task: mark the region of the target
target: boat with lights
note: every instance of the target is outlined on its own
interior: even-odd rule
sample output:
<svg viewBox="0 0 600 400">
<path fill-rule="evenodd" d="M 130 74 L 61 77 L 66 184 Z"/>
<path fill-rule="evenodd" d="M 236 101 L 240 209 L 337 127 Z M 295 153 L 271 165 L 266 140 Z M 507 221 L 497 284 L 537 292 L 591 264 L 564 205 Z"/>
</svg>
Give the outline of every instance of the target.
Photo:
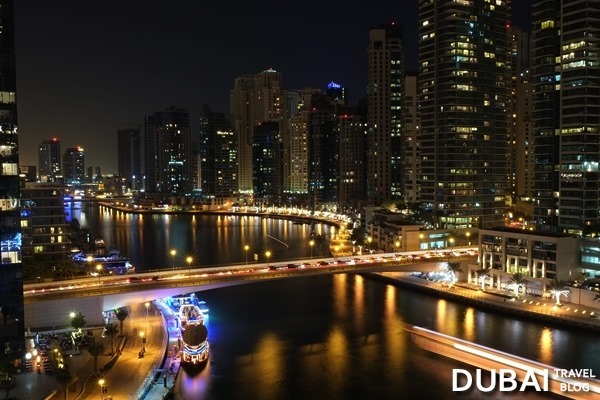
<svg viewBox="0 0 600 400">
<path fill-rule="evenodd" d="M 181 353 L 181 362 L 185 365 L 196 367 L 200 367 L 205 366 L 209 358 L 209 353 L 208 330 L 204 323 L 207 316 L 202 310 L 205 309 L 208 313 L 208 308 L 205 302 L 200 301 L 196 298 L 194 293 L 187 295 L 168 298 L 166 302 L 178 316 L 181 333 L 182 344 Z"/>
</svg>

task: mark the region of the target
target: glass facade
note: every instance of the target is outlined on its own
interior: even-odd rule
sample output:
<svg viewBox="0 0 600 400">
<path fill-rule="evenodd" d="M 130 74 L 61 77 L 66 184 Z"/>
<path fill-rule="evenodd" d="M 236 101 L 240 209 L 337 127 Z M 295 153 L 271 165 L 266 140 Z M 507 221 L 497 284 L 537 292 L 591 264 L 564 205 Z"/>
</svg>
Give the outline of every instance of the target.
<svg viewBox="0 0 600 400">
<path fill-rule="evenodd" d="M 0 175 L 0 311 L 2 319 L 2 328 L 0 334 L 2 345 L 1 359 L 3 368 L 11 365 L 18 369 L 24 355 L 24 315 L 21 252 L 20 204 L 17 115 L 13 4 L 12 0 L 0 0 L 0 94 L 0 149 L 1 170 Z"/>
</svg>

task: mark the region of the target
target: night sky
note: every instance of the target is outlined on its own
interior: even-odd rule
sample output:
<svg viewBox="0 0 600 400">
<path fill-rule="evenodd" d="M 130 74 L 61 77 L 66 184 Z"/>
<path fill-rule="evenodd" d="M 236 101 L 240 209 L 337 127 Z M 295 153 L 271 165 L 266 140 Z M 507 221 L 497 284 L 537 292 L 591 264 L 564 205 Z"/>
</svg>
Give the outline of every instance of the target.
<svg viewBox="0 0 600 400">
<path fill-rule="evenodd" d="M 15 23 L 18 103 L 20 140 L 20 164 L 37 166 L 37 147 L 43 140 L 58 136 L 63 151 L 68 147 L 82 146 L 85 150 L 87 166 L 101 166 L 103 174 L 117 172 L 116 130 L 143 124 L 144 117 L 172 105 L 187 109 L 192 119 L 192 128 L 196 128 L 199 111 L 206 102 L 212 110 L 228 113 L 229 92 L 236 77 L 272 68 L 283 74 L 284 88 L 289 90 L 313 87 L 324 89 L 327 82 L 334 81 L 347 87 L 352 105 L 366 93 L 366 49 L 370 29 L 393 21 L 404 26 L 408 67 L 417 71 L 417 0 L 395 2 L 375 0 L 364 2 L 332 1 L 274 2 L 270 0 L 255 2 L 240 2 L 184 0 L 161 1 L 119 0 L 92 1 L 70 0 L 15 0 Z M 525 15 L 528 1 L 514 1 L 517 15 Z"/>
</svg>

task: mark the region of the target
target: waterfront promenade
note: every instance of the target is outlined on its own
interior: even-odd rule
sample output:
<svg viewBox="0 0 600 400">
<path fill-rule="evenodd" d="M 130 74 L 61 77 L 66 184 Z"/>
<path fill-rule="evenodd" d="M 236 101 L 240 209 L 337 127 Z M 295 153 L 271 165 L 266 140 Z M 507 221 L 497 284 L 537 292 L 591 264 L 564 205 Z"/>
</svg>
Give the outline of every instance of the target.
<svg viewBox="0 0 600 400">
<path fill-rule="evenodd" d="M 78 354 L 66 357 L 65 361 L 73 378 L 68 387 L 66 397 L 63 385 L 59 383 L 56 375 L 37 372 L 37 368 L 16 376 L 17 386 L 10 390 L 9 398 L 16 400 L 61 400 L 110 399 L 161 400 L 166 398 L 175 381 L 179 368 L 179 357 L 173 357 L 172 349 L 179 337 L 176 318 L 168 307 L 159 301 L 155 301 L 151 307 L 147 308 L 142 304 L 132 306 L 128 317 L 124 322 L 124 335 L 115 338 L 114 355 L 110 354 L 111 348 L 110 338 L 102 336 L 103 327 L 89 327 L 96 341 L 101 341 L 105 346 L 105 353 L 99 356 L 97 364 L 100 372 L 95 374 L 93 356 L 83 347 Z M 102 378 L 106 387 L 106 393 L 102 393 L 102 387 L 98 380 Z M 138 357 L 143 346 L 144 357 Z M 118 325 L 120 321 L 110 321 Z M 144 336 L 146 343 L 141 343 Z"/>
<path fill-rule="evenodd" d="M 479 285 L 462 282 L 452 285 L 442 282 L 428 280 L 406 272 L 383 272 L 363 274 L 364 276 L 398 286 L 406 287 L 428 293 L 434 296 L 471 305 L 477 307 L 493 311 L 511 314 L 519 318 L 533 319 L 554 325 L 596 330 L 600 330 L 600 302 L 598 307 L 589 307 L 563 302 L 561 306 L 556 306 L 554 298 L 544 299 L 529 295 L 521 295 L 518 299 L 514 299 L 511 292 L 487 287 L 483 291 Z"/>
</svg>

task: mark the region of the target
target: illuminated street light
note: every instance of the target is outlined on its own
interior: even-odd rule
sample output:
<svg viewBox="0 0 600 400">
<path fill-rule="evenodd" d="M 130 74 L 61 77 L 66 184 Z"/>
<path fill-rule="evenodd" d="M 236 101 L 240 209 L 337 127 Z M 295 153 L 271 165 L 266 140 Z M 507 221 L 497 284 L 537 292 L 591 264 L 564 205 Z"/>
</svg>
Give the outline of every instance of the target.
<svg viewBox="0 0 600 400">
<path fill-rule="evenodd" d="M 146 317 L 146 324 L 148 321 L 148 316 L 150 304 L 149 302 L 145 302 L 146 312 L 147 310 Z"/>
<path fill-rule="evenodd" d="M 267 266 L 269 269 L 269 263 L 271 255 L 271 252 L 270 251 L 266 251 L 265 255 L 267 259 Z"/>
<path fill-rule="evenodd" d="M 170 251 L 170 254 L 172 258 L 172 267 L 173 271 L 175 270 L 174 265 L 175 258 L 176 254 L 177 253 L 175 249 L 174 249 Z"/>
<path fill-rule="evenodd" d="M 470 232 L 466 232 L 466 235 L 465 233 L 468 242 L 468 246 L 471 246 L 470 236 L 471 234 Z"/>
<path fill-rule="evenodd" d="M 100 389 L 100 396 L 101 400 L 104 396 L 103 395 L 107 393 L 107 385 L 105 385 L 106 381 L 103 379 L 99 379 L 98 382 Z"/>
<path fill-rule="evenodd" d="M 455 239 L 452 237 L 451 236 L 448 240 L 448 241 L 450 245 L 451 248 L 454 245 Z"/>
<path fill-rule="evenodd" d="M 311 261 L 313 257 L 313 247 L 315 243 L 315 241 L 314 240 L 310 240 L 309 242 L 311 253 Z"/>
<path fill-rule="evenodd" d="M 246 265 L 248 265 L 248 252 L 250 248 L 249 245 L 245 245 L 244 247 L 246 260 Z"/>
<path fill-rule="evenodd" d="M 93 261 L 93 257 L 90 255 L 89 254 L 86 258 L 87 264 L 87 268 L 88 270 L 87 272 L 90 276 L 91 274 L 91 264 Z"/>
<path fill-rule="evenodd" d="M 368 246 L 369 248 L 369 252 L 371 253 L 373 252 L 371 248 L 372 237 L 368 236 L 370 237 L 367 237 Z"/>
<path fill-rule="evenodd" d="M 191 275 L 191 265 L 193 261 L 193 257 L 189 256 L 186 257 L 186 262 L 188 265 L 188 279 Z"/>
<path fill-rule="evenodd" d="M 98 264 L 97 263 L 96 268 L 98 279 L 98 284 L 101 285 L 101 272 L 103 268 L 104 267 L 100 264 Z"/>
<path fill-rule="evenodd" d="M 395 242 L 396 252 L 398 252 L 400 247 L 400 243 L 401 244 L 399 240 Z"/>
</svg>

